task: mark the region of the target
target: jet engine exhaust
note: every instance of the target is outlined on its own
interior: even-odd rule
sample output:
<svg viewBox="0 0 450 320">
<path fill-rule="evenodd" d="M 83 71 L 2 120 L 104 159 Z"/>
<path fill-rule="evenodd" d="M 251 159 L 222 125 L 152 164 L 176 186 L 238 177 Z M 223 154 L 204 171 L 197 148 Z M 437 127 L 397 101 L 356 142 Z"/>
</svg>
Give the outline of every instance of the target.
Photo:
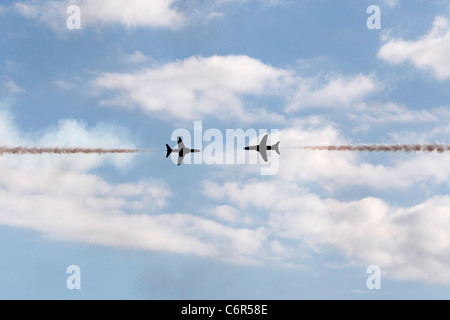
<svg viewBox="0 0 450 320">
<path fill-rule="evenodd" d="M 450 152 L 450 145 L 435 145 L 437 144 L 429 145 L 412 145 L 405 144 L 401 145 L 367 145 L 349 146 L 351 145 L 343 146 L 313 146 L 293 147 L 289 149 L 306 150 L 318 151 L 351 152 L 394 152 L 392 153 L 401 152 L 413 153 L 416 152 L 427 152 L 431 153 L 434 152 L 441 153 Z"/>
<path fill-rule="evenodd" d="M 107 154 L 133 154 L 140 153 L 153 152 L 152 150 L 130 149 L 114 149 L 92 148 L 48 148 L 26 147 L 15 147 L 11 148 L 5 147 L 0 147 L 0 156 L 7 154 L 14 155 L 31 155 L 54 154 L 60 155 L 77 154 L 85 154 L 90 155 L 94 154 L 98 155 Z"/>
</svg>

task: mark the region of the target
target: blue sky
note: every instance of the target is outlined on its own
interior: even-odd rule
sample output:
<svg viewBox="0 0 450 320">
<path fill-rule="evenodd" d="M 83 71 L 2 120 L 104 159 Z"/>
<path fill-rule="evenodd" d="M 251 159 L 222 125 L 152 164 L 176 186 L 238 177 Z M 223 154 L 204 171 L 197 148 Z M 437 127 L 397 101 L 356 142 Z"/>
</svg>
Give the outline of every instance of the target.
<svg viewBox="0 0 450 320">
<path fill-rule="evenodd" d="M 450 26 L 450 4 L 446 1 L 337 1 L 239 0 L 221 1 L 127 0 L 111 3 L 105 0 L 52 1 L 24 0 L 1 2 L 0 11 L 0 144 L 7 146 L 150 148 L 158 152 L 128 156 L 4 156 L 0 158 L 0 298 L 95 299 L 356 299 L 447 298 L 449 293 L 450 213 L 450 159 L 448 154 L 375 154 L 331 153 L 285 149 L 291 146 L 370 143 L 449 143 Z M 261 176 L 259 165 L 185 165 L 177 167 L 163 155 L 175 129 L 194 130 L 194 121 L 202 121 L 203 130 L 252 129 L 278 130 L 283 149 L 279 158 L 280 170 L 276 176 Z M 382 290 L 368 291 L 366 269 L 375 264 L 382 270 Z M 81 30 L 68 30 L 66 8 L 73 3 L 81 8 Z M 67 290 L 67 266 L 80 265 L 82 290 Z M 381 31 L 366 28 L 368 6 L 375 4 L 381 8 Z"/>
</svg>

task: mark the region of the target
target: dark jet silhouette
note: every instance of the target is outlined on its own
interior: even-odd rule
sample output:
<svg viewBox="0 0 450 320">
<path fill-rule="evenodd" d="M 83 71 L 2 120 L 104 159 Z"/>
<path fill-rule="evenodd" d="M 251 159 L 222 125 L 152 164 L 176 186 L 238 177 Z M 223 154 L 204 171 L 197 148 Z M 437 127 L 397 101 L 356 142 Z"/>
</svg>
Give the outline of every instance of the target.
<svg viewBox="0 0 450 320">
<path fill-rule="evenodd" d="M 185 156 L 190 153 L 194 153 L 201 152 L 200 150 L 186 148 L 186 147 L 179 136 L 178 139 L 178 144 L 177 149 L 172 149 L 167 143 L 166 145 L 167 149 L 167 153 L 166 158 L 167 158 L 173 153 L 178 153 L 178 166 L 180 166 L 181 165 L 183 161 Z"/>
<path fill-rule="evenodd" d="M 259 145 L 255 146 L 246 147 L 245 150 L 249 150 L 258 151 L 261 155 L 264 161 L 268 163 L 268 159 L 267 152 L 273 150 L 280 154 L 279 147 L 280 142 L 272 146 L 267 146 L 268 139 L 268 135 L 265 135 Z"/>
</svg>

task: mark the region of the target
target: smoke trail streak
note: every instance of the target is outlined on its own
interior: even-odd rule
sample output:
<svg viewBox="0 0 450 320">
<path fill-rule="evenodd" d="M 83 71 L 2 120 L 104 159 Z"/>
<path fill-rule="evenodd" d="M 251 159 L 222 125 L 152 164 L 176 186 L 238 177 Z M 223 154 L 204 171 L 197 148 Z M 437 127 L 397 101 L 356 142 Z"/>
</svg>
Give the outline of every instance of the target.
<svg viewBox="0 0 450 320">
<path fill-rule="evenodd" d="M 16 147 L 12 148 L 6 147 L 0 147 L 0 156 L 7 154 L 16 155 L 31 155 L 54 154 L 60 155 L 77 154 L 95 154 L 99 155 L 104 154 L 130 154 L 152 152 L 156 152 L 152 150 L 130 149 L 114 149 L 92 148 L 48 148 L 26 147 Z"/>
<path fill-rule="evenodd" d="M 434 152 L 441 153 L 450 152 L 450 145 L 361 145 L 357 146 L 313 146 L 293 147 L 289 149 L 307 150 L 320 151 L 338 151 L 345 152 L 343 151 L 364 152 L 406 152 L 410 153 L 415 152 L 427 152 L 431 153 Z"/>
</svg>

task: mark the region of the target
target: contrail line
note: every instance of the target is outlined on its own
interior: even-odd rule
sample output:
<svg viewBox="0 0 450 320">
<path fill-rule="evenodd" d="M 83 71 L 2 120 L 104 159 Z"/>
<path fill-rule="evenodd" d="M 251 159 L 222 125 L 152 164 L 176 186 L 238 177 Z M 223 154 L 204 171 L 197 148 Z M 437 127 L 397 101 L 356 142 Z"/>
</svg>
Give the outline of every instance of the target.
<svg viewBox="0 0 450 320">
<path fill-rule="evenodd" d="M 135 149 L 114 149 L 92 148 L 49 148 L 27 147 L 0 147 L 0 156 L 7 154 L 14 155 L 31 155 L 54 154 L 60 155 L 77 154 L 95 154 L 99 155 L 104 154 L 131 154 L 153 152 L 157 152 L 153 150 Z"/>
<path fill-rule="evenodd" d="M 435 145 L 437 144 L 429 145 L 415 145 L 403 144 L 401 145 L 361 145 L 353 146 L 349 145 L 335 146 L 309 146 L 291 147 L 285 149 L 310 150 L 315 151 L 319 151 L 352 152 L 350 151 L 357 152 L 406 152 L 410 153 L 417 152 L 427 152 L 431 153 L 434 152 L 441 153 L 450 152 L 450 145 Z"/>
</svg>

